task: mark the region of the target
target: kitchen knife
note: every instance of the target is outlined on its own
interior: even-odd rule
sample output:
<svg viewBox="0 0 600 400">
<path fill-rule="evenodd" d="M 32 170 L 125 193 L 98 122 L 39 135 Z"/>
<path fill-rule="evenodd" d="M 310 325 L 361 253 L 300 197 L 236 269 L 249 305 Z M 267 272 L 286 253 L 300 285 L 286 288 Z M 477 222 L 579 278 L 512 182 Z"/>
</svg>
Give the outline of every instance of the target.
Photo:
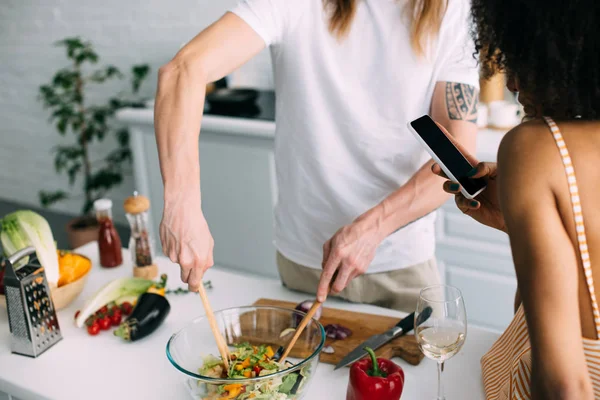
<svg viewBox="0 0 600 400">
<path fill-rule="evenodd" d="M 353 350 L 338 363 L 335 367 L 336 370 L 351 364 L 367 355 L 366 351 L 363 349 L 366 347 L 376 350 L 387 343 L 396 338 L 414 329 L 414 312 L 401 320 L 398 324 L 382 334 L 373 335 L 360 345 Z M 420 325 L 430 317 L 432 312 L 432 308 L 427 306 L 418 317 L 417 326 Z"/>
</svg>

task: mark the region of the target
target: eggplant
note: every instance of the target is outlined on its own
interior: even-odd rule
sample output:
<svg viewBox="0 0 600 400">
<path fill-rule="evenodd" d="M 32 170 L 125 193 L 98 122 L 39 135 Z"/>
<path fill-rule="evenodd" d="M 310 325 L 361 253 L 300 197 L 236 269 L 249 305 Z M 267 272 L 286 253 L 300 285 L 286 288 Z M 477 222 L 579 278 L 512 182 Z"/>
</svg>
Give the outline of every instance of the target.
<svg viewBox="0 0 600 400">
<path fill-rule="evenodd" d="M 114 331 L 114 335 L 120 337 L 129 342 L 137 341 L 147 336 L 156 330 L 166 318 L 170 311 L 170 305 L 167 299 L 163 296 L 159 294 L 146 292 L 140 296 L 130 316 Z"/>
</svg>

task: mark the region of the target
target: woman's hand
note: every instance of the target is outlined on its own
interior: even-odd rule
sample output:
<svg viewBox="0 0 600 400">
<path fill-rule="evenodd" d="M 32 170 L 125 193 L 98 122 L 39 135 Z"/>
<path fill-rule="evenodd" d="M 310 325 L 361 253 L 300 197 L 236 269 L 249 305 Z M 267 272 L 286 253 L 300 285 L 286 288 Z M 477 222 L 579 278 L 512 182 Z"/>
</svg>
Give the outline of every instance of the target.
<svg viewBox="0 0 600 400">
<path fill-rule="evenodd" d="M 467 151 L 456 141 L 452 139 L 452 137 L 443 126 L 437 124 L 440 128 L 471 164 L 476 166 L 471 172 L 470 178 L 483 178 L 487 181 L 487 185 L 484 191 L 472 200 L 465 198 L 460 191 L 461 186 L 458 182 L 447 181 L 442 185 L 445 192 L 455 195 L 455 202 L 457 206 L 464 214 L 468 215 L 477 221 L 490 227 L 506 232 L 506 227 L 503 214 L 500 209 L 497 188 L 497 170 L 496 163 L 480 162 Z M 437 163 L 432 166 L 432 172 L 439 176 L 448 179 L 440 167 Z"/>
<path fill-rule="evenodd" d="M 384 239 L 381 234 L 379 212 L 379 208 L 374 208 L 357 219 L 352 223 L 343 227 L 336 232 L 334 236 L 323 245 L 323 260 L 322 265 L 323 269 L 317 293 L 317 301 L 325 302 L 330 286 L 332 294 L 339 294 L 349 283 L 354 278 L 365 273 L 375 256 L 376 249 Z M 337 271 L 337 276 L 332 283 L 332 278 Z"/>
<path fill-rule="evenodd" d="M 477 221 L 490 227 L 506 232 L 506 228 L 504 218 L 499 206 L 497 189 L 496 174 L 496 163 L 491 163 L 483 162 L 476 165 L 471 176 L 472 178 L 484 178 L 487 182 L 487 188 L 473 200 L 466 199 L 460 191 L 461 187 L 457 182 L 447 181 L 443 184 L 443 189 L 448 193 L 455 195 L 455 202 L 457 206 L 464 214 L 468 215 Z M 432 166 L 432 171 L 436 174 L 442 177 L 447 178 L 437 163 Z"/>
<path fill-rule="evenodd" d="M 188 285 L 190 291 L 197 291 L 200 287 L 205 271 L 213 265 L 213 255 L 214 241 L 201 209 L 199 196 L 186 194 L 180 191 L 173 200 L 166 200 L 160 227 L 160 237 L 164 254 L 168 256 L 171 261 L 180 265 L 181 271 L 181 280 Z"/>
</svg>

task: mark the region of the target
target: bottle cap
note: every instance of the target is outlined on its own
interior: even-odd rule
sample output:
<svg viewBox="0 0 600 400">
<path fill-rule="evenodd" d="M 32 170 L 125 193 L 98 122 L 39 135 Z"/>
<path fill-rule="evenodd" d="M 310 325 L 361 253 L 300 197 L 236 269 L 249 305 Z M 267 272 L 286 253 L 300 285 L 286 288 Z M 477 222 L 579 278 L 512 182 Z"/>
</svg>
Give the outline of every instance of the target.
<svg viewBox="0 0 600 400">
<path fill-rule="evenodd" d="M 150 202 L 148 198 L 142 195 L 138 195 L 138 193 L 134 191 L 134 195 L 127 198 L 124 202 L 123 206 L 126 213 L 131 214 L 138 214 L 149 210 L 150 206 Z"/>
<path fill-rule="evenodd" d="M 97 211 L 103 211 L 108 210 L 112 208 L 112 200 L 104 198 L 100 199 L 99 199 L 94 202 L 94 209 Z"/>
</svg>

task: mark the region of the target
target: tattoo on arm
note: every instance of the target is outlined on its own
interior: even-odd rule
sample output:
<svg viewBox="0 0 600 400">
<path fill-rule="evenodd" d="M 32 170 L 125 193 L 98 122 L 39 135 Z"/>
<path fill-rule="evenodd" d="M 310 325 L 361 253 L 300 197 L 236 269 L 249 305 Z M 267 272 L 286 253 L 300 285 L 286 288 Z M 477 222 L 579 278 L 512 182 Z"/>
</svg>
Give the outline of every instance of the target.
<svg viewBox="0 0 600 400">
<path fill-rule="evenodd" d="M 448 114 L 451 120 L 463 120 L 469 122 L 476 123 L 478 114 L 477 110 L 478 104 L 478 93 L 474 86 L 459 83 L 447 82 L 446 85 L 446 102 Z"/>
</svg>

